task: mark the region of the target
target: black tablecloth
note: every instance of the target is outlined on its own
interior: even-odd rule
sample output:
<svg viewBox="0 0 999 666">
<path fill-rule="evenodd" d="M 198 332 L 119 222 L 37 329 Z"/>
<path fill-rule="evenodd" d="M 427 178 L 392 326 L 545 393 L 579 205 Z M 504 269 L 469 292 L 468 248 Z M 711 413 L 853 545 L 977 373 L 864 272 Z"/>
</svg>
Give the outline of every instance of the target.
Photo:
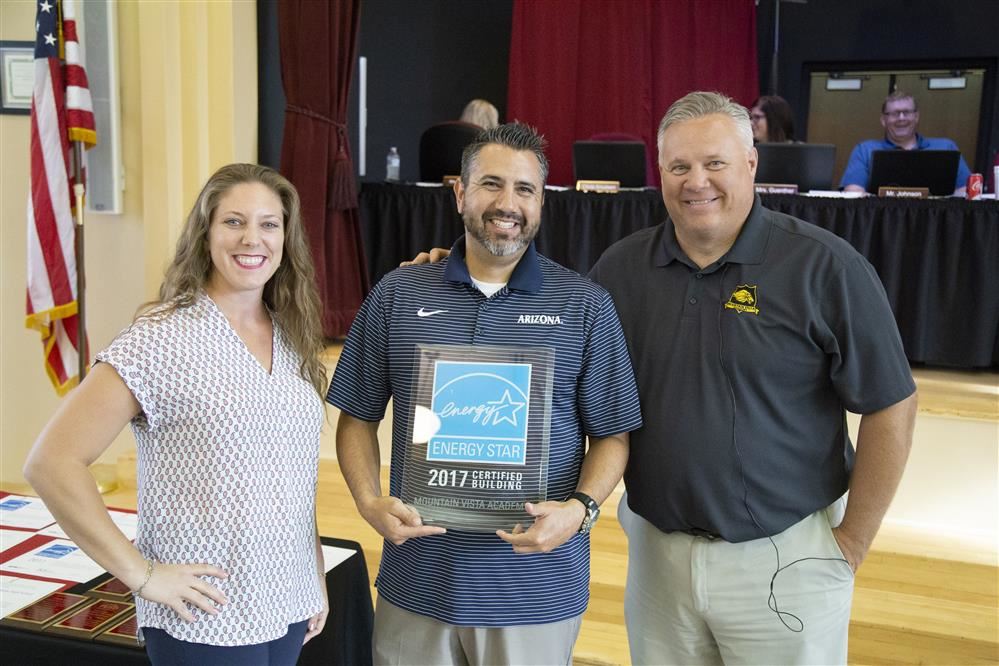
<svg viewBox="0 0 999 666">
<path fill-rule="evenodd" d="M 324 544 L 352 550 L 357 552 L 330 571 L 325 578 L 331 609 L 330 615 L 323 632 L 304 646 L 298 664 L 316 666 L 342 665 L 371 665 L 371 639 L 373 623 L 373 608 L 363 550 L 357 542 L 322 537 Z M 77 639 L 39 632 L 27 631 L 0 625 L 0 640 L 4 663 L 31 666 L 95 665 L 112 666 L 149 665 L 145 649 Z M 92 587 L 93 581 L 74 587 L 68 591 L 80 593 Z"/>
<path fill-rule="evenodd" d="M 999 367 L 999 205 L 996 201 L 855 199 L 830 199 L 784 195 L 765 195 L 762 201 L 767 207 L 799 217 L 831 231 L 847 240 L 872 263 L 883 280 L 910 362 L 964 368 Z M 384 184 L 363 184 L 360 199 L 360 217 L 372 284 L 404 260 L 432 247 L 449 247 L 464 230 L 450 189 Z M 610 195 L 547 191 L 537 245 L 540 252 L 560 263 L 585 275 L 608 245 L 633 232 L 664 220 L 665 210 L 659 191 L 651 190 Z"/>
</svg>

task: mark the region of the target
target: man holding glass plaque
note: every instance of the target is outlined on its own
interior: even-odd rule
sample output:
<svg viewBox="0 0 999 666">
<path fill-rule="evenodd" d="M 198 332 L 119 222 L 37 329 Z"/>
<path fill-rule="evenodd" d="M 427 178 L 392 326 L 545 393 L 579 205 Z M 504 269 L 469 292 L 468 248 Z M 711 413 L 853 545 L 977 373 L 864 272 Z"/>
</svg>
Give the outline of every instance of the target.
<svg viewBox="0 0 999 666">
<path fill-rule="evenodd" d="M 539 229 L 547 168 L 543 139 L 527 126 L 513 123 L 482 132 L 463 154 L 461 180 L 453 186 L 466 231 L 443 262 L 394 270 L 371 291 L 352 326 L 326 400 L 342 410 L 337 433 L 337 458 L 361 514 L 386 540 L 379 575 L 374 637 L 375 663 L 568 663 L 588 598 L 590 529 L 603 501 L 619 481 L 628 458 L 628 432 L 642 426 L 633 372 L 614 305 L 604 289 L 538 254 L 532 241 Z M 377 429 L 389 398 L 393 398 L 393 437 L 390 493 L 381 494 Z"/>
</svg>

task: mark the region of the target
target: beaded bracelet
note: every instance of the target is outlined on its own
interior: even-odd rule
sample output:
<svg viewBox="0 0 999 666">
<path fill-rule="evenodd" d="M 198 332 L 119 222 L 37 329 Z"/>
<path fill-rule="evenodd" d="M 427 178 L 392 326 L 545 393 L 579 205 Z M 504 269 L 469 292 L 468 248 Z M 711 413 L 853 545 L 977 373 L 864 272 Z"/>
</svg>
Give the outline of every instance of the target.
<svg viewBox="0 0 999 666">
<path fill-rule="evenodd" d="M 139 597 L 142 591 L 146 585 L 149 581 L 153 572 L 154 565 L 154 561 L 150 559 L 151 560 L 147 560 L 147 566 L 144 579 L 142 583 L 133 593 L 134 596 Z"/>
</svg>

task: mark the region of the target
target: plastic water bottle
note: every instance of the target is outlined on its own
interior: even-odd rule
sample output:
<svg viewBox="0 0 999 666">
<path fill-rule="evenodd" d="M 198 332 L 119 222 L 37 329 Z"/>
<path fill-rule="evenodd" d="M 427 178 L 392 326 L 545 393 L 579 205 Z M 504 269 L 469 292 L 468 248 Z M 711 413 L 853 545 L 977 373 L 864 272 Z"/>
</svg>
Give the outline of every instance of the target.
<svg viewBox="0 0 999 666">
<path fill-rule="evenodd" d="M 386 158 L 386 180 L 389 181 L 395 182 L 399 181 L 400 173 L 400 156 L 395 146 L 392 146 L 389 151 Z"/>
</svg>

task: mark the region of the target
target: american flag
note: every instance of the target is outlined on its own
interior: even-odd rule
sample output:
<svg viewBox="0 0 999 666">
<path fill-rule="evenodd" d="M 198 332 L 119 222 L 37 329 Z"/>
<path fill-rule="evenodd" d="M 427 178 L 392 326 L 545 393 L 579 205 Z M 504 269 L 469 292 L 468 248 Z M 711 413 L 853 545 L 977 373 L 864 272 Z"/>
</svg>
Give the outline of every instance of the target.
<svg viewBox="0 0 999 666">
<path fill-rule="evenodd" d="M 27 206 L 28 245 L 26 326 L 40 331 L 43 343 L 46 371 L 60 396 L 78 382 L 78 361 L 81 346 L 77 329 L 78 296 L 76 290 L 77 269 L 74 250 L 75 233 L 72 195 L 71 141 L 81 141 L 86 148 L 96 144 L 93 110 L 77 32 L 77 15 L 74 0 L 37 0 L 34 84 L 31 114 L 30 173 L 31 188 Z"/>
</svg>

